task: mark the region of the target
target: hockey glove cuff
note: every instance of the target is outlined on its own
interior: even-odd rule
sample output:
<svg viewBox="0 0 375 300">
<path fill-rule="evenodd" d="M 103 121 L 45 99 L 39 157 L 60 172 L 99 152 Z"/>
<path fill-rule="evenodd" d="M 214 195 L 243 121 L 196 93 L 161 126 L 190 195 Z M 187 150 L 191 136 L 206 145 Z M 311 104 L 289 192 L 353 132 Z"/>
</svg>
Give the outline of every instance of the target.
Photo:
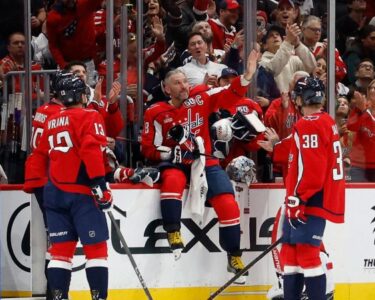
<svg viewBox="0 0 375 300">
<path fill-rule="evenodd" d="M 104 178 L 99 179 L 93 181 L 96 183 L 91 187 L 91 191 L 94 197 L 96 205 L 97 205 L 99 209 L 103 211 L 107 211 L 111 209 L 113 202 L 113 198 L 112 193 L 109 187 L 109 184 L 105 182 Z"/>
<path fill-rule="evenodd" d="M 121 183 L 126 182 L 129 178 L 130 177 L 134 174 L 134 170 L 131 168 L 121 167 L 121 166 L 117 168 L 114 173 L 114 179 L 116 183 Z"/>
<path fill-rule="evenodd" d="M 298 226 L 302 224 L 306 224 L 307 218 L 305 214 L 305 212 L 306 202 L 305 202 L 298 197 L 296 196 L 289 196 L 287 199 L 287 214 L 290 225 L 295 229 Z"/>
</svg>

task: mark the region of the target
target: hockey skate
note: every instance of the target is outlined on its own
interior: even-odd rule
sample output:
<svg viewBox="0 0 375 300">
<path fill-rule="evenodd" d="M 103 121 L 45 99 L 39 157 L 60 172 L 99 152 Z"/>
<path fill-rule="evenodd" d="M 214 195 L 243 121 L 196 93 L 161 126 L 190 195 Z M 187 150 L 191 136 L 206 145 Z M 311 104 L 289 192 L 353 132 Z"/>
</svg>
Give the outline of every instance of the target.
<svg viewBox="0 0 375 300">
<path fill-rule="evenodd" d="M 173 252 L 175 260 L 178 260 L 181 256 L 182 251 L 184 247 L 184 246 L 180 231 L 177 231 L 173 232 L 169 232 L 168 235 L 168 241 L 170 246 L 170 250 Z"/>
<path fill-rule="evenodd" d="M 280 300 L 284 299 L 283 293 L 283 289 L 278 284 L 273 286 L 272 286 L 270 290 L 268 292 L 266 298 L 272 300 Z"/>
<path fill-rule="evenodd" d="M 229 255 L 228 253 L 228 260 L 227 271 L 231 273 L 236 274 L 241 271 L 244 267 L 244 265 L 240 256 Z M 248 272 L 245 272 L 242 276 L 237 279 L 234 283 L 239 284 L 245 284 L 246 280 L 247 275 L 248 277 Z"/>
<path fill-rule="evenodd" d="M 60 290 L 56 289 L 51 291 L 52 297 L 53 300 L 69 300 L 64 298 L 63 297 L 63 292 Z"/>
</svg>

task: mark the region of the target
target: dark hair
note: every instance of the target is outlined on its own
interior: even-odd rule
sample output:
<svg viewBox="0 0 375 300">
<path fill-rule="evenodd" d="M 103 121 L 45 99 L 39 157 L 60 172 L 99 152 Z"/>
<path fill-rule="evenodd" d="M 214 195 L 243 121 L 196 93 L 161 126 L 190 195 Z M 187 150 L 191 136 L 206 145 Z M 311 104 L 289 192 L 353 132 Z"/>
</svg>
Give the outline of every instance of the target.
<svg viewBox="0 0 375 300">
<path fill-rule="evenodd" d="M 191 32 L 188 36 L 188 44 L 190 40 L 190 39 L 195 36 L 200 36 L 203 40 L 206 44 L 207 43 L 205 39 L 201 33 L 199 32 Z"/>
<path fill-rule="evenodd" d="M 364 26 L 359 32 L 359 38 L 360 40 L 364 39 L 368 36 L 373 32 L 375 31 L 375 26 L 373 25 L 367 24 L 369 25 Z"/>
<path fill-rule="evenodd" d="M 84 67 L 84 68 L 87 72 L 87 68 L 84 62 L 79 60 L 72 60 L 74 61 L 70 61 L 64 68 L 65 71 L 70 71 L 70 69 L 74 66 L 80 66 Z"/>
<path fill-rule="evenodd" d="M 356 69 L 359 70 L 360 66 L 363 62 L 368 62 L 372 64 L 374 67 L 374 63 L 372 59 L 368 58 L 363 58 L 358 64 Z"/>
<path fill-rule="evenodd" d="M 13 32 L 8 35 L 7 44 L 8 45 L 10 45 L 10 40 L 12 36 L 17 34 L 21 35 L 25 37 L 25 34 L 23 32 L 19 31 L 15 31 Z"/>
</svg>

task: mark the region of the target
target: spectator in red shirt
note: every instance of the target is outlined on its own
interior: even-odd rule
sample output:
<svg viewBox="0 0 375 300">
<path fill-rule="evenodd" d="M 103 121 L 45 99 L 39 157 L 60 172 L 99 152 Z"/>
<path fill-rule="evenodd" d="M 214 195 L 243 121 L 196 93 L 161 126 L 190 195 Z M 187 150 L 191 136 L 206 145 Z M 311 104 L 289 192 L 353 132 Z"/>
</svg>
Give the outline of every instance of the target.
<svg viewBox="0 0 375 300">
<path fill-rule="evenodd" d="M 208 21 L 212 29 L 213 33 L 213 49 L 224 49 L 224 45 L 231 45 L 233 41 L 236 34 L 236 29 L 234 26 L 238 20 L 239 16 L 239 11 L 240 7 L 239 3 L 235 0 L 222 0 L 219 5 L 219 17 L 216 19 L 209 19 Z"/>
<path fill-rule="evenodd" d="M 369 85 L 367 89 L 367 97 L 359 92 L 355 91 L 351 102 L 354 103 L 354 107 L 349 115 L 347 126 L 348 130 L 356 132 L 355 138 L 353 142 L 351 154 L 350 153 L 351 167 L 350 174 L 352 182 L 375 182 L 375 101 L 375 79 Z"/>
<path fill-rule="evenodd" d="M 76 60 L 80 60 L 85 62 L 88 72 L 88 84 L 93 86 L 94 82 L 93 77 L 95 68 L 93 60 L 96 54 L 95 32 L 94 23 L 94 13 L 101 8 L 102 0 L 57 0 L 48 14 L 47 21 L 47 30 L 49 41 L 49 47 L 53 57 L 57 64 L 63 69 L 68 61 Z"/>
<path fill-rule="evenodd" d="M 3 86 L 1 82 L 5 79 L 5 75 L 9 72 L 14 71 L 24 71 L 25 47 L 25 37 L 23 33 L 19 32 L 15 32 L 10 35 L 8 39 L 8 43 L 7 47 L 9 54 L 3 58 L 0 62 L 0 87 Z M 21 87 L 20 76 L 15 76 L 15 86 L 14 88 L 15 92 L 21 92 Z M 32 70 L 40 70 L 42 69 L 40 65 L 36 63 L 32 63 Z M 33 77 L 33 87 L 35 92 L 36 84 L 36 78 Z M 36 98 L 36 94 L 33 94 L 33 99 Z"/>
</svg>

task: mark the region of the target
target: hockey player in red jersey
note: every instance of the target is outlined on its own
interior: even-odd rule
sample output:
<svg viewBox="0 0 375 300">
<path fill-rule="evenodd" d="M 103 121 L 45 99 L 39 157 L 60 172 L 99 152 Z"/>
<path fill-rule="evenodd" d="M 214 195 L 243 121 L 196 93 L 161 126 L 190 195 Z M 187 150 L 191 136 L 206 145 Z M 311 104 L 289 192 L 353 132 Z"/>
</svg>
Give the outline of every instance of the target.
<svg viewBox="0 0 375 300">
<path fill-rule="evenodd" d="M 291 147 L 289 154 L 288 174 L 286 180 L 286 216 L 283 226 L 283 242 L 281 250 L 281 256 L 284 266 L 283 280 L 284 284 L 284 299 L 289 300 L 300 299 L 304 283 L 306 287 L 306 292 L 309 299 L 320 300 L 326 300 L 326 277 L 319 254 L 325 228 L 326 220 L 337 223 L 344 223 L 345 187 L 341 146 L 340 144 L 338 130 L 334 120 L 326 113 L 321 111 L 324 104 L 324 86 L 320 80 L 310 77 L 306 77 L 298 81 L 295 88 L 298 92 L 296 102 L 305 116 L 295 124 L 292 133 Z"/>
<path fill-rule="evenodd" d="M 288 159 L 292 141 L 292 134 L 280 141 L 280 137 L 273 128 L 268 128 L 265 134 L 266 140 L 262 141 L 258 141 L 258 144 L 267 151 L 272 152 L 272 162 L 279 165 L 282 167 L 282 173 L 284 181 L 288 173 Z M 271 288 L 267 294 L 267 298 L 274 300 L 284 299 L 283 292 L 283 283 L 282 276 L 284 269 L 284 261 L 281 260 L 280 255 L 281 245 L 272 250 L 272 255 L 277 275 L 278 283 Z M 326 295 L 327 300 L 333 299 L 334 285 L 332 275 L 332 265 L 322 241 L 320 248 L 320 258 L 327 278 Z M 285 205 L 282 205 L 278 211 L 275 219 L 272 234 L 272 242 L 274 242 L 282 236 L 282 229 L 285 217 Z M 291 94 L 293 95 L 293 101 L 295 101 L 296 96 L 302 96 L 303 91 L 300 85 L 297 85 Z M 305 291 L 300 299 L 307 300 L 308 298 Z M 295 82 L 299 81 L 304 82 L 304 77 L 302 77 Z M 302 116 L 302 111 L 298 114 Z"/>
<path fill-rule="evenodd" d="M 52 115 L 64 109 L 64 106 L 60 100 L 56 98 L 52 98 L 49 102 L 43 105 L 36 110 L 32 123 L 32 134 L 30 144 L 32 152 L 38 146 L 40 139 L 43 133 L 44 126 L 48 118 Z M 45 228 L 48 236 L 47 222 L 45 213 L 43 195 L 43 188 L 44 184 L 40 184 L 40 186 L 34 186 L 33 189 L 27 192 L 33 192 L 40 208 L 42 212 L 44 223 Z M 45 273 L 49 262 L 50 258 L 49 252 L 47 252 L 46 257 Z M 47 294 L 46 299 L 51 300 L 50 289 L 47 281 Z M 61 73 L 57 73 L 55 78 L 53 82 L 60 80 L 60 77 L 65 75 Z"/>
<path fill-rule="evenodd" d="M 185 74 L 180 70 L 169 71 L 164 81 L 165 90 L 171 97 L 171 101 L 156 103 L 146 111 L 142 135 L 142 152 L 147 159 L 159 163 L 161 170 L 161 212 L 163 220 L 163 225 L 168 234 L 168 239 L 171 249 L 175 255 L 175 259 L 179 258 L 184 245 L 180 234 L 182 203 L 182 195 L 188 179 L 192 181 L 201 178 L 202 189 L 197 189 L 207 192 L 207 195 L 195 195 L 201 202 L 199 208 L 204 207 L 205 201 L 214 208 L 219 220 L 219 233 L 221 246 L 228 253 L 228 271 L 235 273 L 244 267 L 241 258 L 240 244 L 239 209 L 234 197 L 233 189 L 228 177 L 218 164 L 218 160 L 212 157 L 206 158 L 202 168 L 205 172 L 196 174 L 193 164 L 203 160 L 199 153 L 211 154 L 211 146 L 208 119 L 209 115 L 220 107 L 225 108 L 244 96 L 251 79 L 256 69 L 258 52 L 254 50 L 249 55 L 246 71 L 243 76 L 235 78 L 231 85 L 224 88 L 219 88 L 195 94 L 189 91 L 189 85 Z M 243 284 L 245 278 L 241 278 Z"/>
<path fill-rule="evenodd" d="M 39 143 L 27 160 L 26 164 L 25 189 L 30 191 L 36 186 L 44 185 L 44 201 L 51 244 L 50 252 L 52 257 L 47 270 L 48 279 L 54 300 L 68 299 L 68 294 L 72 268 L 72 260 L 78 239 L 80 239 L 87 260 L 85 268 L 88 281 L 93 299 L 106 299 L 108 286 L 107 249 L 108 230 L 105 216 L 103 210 L 109 209 L 112 204 L 112 194 L 105 181 L 104 158 L 103 149 L 106 143 L 103 119 L 97 111 L 82 108 L 87 101 L 85 92 L 87 87 L 82 80 L 74 76 L 65 76 L 55 84 L 58 98 L 67 108 L 49 117 L 45 123 L 44 130 Z"/>
</svg>

